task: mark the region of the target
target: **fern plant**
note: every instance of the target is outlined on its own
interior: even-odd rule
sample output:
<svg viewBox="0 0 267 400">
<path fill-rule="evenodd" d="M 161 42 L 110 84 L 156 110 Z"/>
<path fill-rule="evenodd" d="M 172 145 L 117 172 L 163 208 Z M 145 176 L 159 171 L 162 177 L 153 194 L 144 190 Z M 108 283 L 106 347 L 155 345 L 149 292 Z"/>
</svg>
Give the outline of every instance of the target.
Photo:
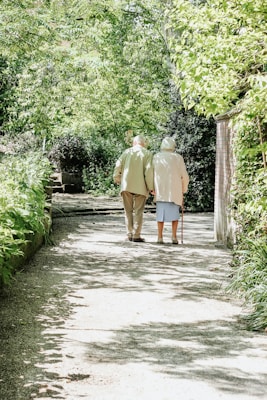
<svg viewBox="0 0 267 400">
<path fill-rule="evenodd" d="M 30 154 L 26 157 L 14 156 L 5 157 L 0 164 L 0 174 L 2 178 L 2 190 L 0 196 L 0 284 L 5 284 L 9 283 L 13 273 L 12 258 L 23 254 L 23 245 L 27 243 L 29 235 L 38 232 L 45 233 L 47 223 L 45 211 L 46 201 L 45 186 L 47 185 L 51 171 L 50 162 L 38 154 Z"/>
<path fill-rule="evenodd" d="M 235 270 L 232 283 L 230 284 L 229 289 L 234 291 L 240 295 L 250 307 L 250 311 L 246 318 L 249 327 L 254 330 L 258 330 L 267 326 L 267 247 L 266 238 L 263 237 L 256 240 L 248 239 L 242 243 L 247 246 L 242 250 L 238 250 L 235 255 L 235 258 L 238 266 Z"/>
</svg>

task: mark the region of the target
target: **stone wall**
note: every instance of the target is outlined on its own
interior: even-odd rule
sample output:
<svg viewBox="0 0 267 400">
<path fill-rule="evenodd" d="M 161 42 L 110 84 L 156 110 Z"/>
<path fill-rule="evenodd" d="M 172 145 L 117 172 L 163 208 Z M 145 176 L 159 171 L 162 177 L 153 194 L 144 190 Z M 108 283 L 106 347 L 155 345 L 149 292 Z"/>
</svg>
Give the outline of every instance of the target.
<svg viewBox="0 0 267 400">
<path fill-rule="evenodd" d="M 53 173 L 51 177 L 51 181 L 52 189 L 54 193 L 79 193 L 83 192 L 83 183 L 82 174 L 80 173 L 72 173 L 61 171 L 62 172 L 57 172 Z"/>
</svg>

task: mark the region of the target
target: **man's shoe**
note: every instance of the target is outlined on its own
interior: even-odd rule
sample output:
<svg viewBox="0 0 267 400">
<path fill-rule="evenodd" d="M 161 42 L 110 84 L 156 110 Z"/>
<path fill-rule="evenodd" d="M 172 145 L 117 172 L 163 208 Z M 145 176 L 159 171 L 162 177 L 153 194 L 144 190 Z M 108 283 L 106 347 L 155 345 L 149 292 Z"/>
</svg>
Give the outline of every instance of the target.
<svg viewBox="0 0 267 400">
<path fill-rule="evenodd" d="M 145 239 L 140 237 L 138 238 L 133 238 L 132 241 L 135 242 L 145 242 Z"/>
</svg>

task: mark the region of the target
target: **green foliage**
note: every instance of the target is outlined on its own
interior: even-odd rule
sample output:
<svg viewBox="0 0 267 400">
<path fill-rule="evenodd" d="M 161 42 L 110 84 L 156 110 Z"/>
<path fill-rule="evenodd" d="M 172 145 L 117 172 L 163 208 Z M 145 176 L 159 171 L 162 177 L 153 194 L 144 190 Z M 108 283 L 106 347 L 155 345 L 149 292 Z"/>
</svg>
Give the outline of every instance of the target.
<svg viewBox="0 0 267 400">
<path fill-rule="evenodd" d="M 21 62 L 26 59 L 32 58 L 30 56 L 42 51 L 45 43 L 51 41 L 51 36 L 53 32 L 51 28 L 51 20 L 41 7 L 41 4 L 37 4 L 34 0 L 11 1 L 7 0 L 1 0 L 0 27 L 0 52 L 9 59 L 15 60 L 21 58 Z"/>
<path fill-rule="evenodd" d="M 149 2 L 140 6 L 136 3 L 109 1 L 102 2 L 90 1 L 90 8 L 85 0 L 79 2 L 72 0 L 64 3 L 58 1 L 48 2 L 29 2 L 29 7 L 22 7 L 20 3 L 4 2 L 2 20 L 9 27 L 8 32 L 2 32 L 6 40 L 0 41 L 0 50 L 14 65 L 19 60 L 16 70 L 17 83 L 14 89 L 14 104 L 10 105 L 9 117 L 4 128 L 10 132 L 30 132 L 36 135 L 49 138 L 67 128 L 77 131 L 77 127 L 88 132 L 100 132 L 107 137 L 111 132 L 121 138 L 129 128 L 148 134 L 162 128 L 167 119 L 170 108 L 169 90 L 168 85 L 169 73 L 166 61 L 167 53 L 163 38 L 158 30 L 159 25 Z M 16 29 L 20 42 L 15 42 L 14 37 Z"/>
<path fill-rule="evenodd" d="M 62 144 L 52 148 L 53 157 L 57 160 L 57 166 L 65 169 L 67 165 L 70 170 L 81 169 L 87 162 L 81 140 L 82 136 L 86 141 L 95 136 L 109 141 L 111 137 L 117 138 L 116 142 L 124 143 L 125 134 L 132 129 L 135 134 L 144 134 L 153 139 L 155 149 L 164 135 L 174 129 L 170 117 L 176 105 L 171 96 L 170 83 L 171 66 L 166 38 L 163 5 L 160 1 L 118 1 L 108 0 L 100 3 L 96 0 L 91 1 L 89 8 L 87 0 L 60 2 L 55 0 L 51 2 L 29 2 L 25 9 L 18 3 L 4 2 L 2 20 L 10 22 L 9 35 L 6 40 L 10 48 L 4 48 L 4 42 L 0 42 L 0 48 L 7 58 L 8 64 L 6 71 L 10 79 L 14 76 L 12 95 L 3 127 L 4 132 L 22 139 L 21 143 L 29 143 L 28 138 L 37 138 L 31 141 L 41 148 L 43 138 L 47 139 L 48 147 L 52 143 L 60 142 L 62 136 Z M 212 204 L 213 182 L 210 187 L 200 165 L 187 153 L 188 167 L 192 176 L 189 193 L 187 197 L 190 208 L 204 209 Z M 89 191 L 94 187 L 99 189 L 100 181 L 103 181 L 103 190 L 110 183 L 113 192 L 113 183 L 99 165 L 93 166 L 90 160 L 87 169 L 92 171 L 84 174 Z M 190 125 L 187 137 L 193 152 L 195 139 L 198 148 L 204 142 L 200 137 L 190 140 L 189 134 L 195 135 L 195 131 Z M 81 146 L 70 143 L 74 138 L 67 139 L 67 134 L 78 136 Z M 15 29 L 21 41 L 16 43 L 14 39 Z M 32 26 L 35 35 L 32 39 L 28 26 Z M 19 15 L 25 16 L 26 24 L 20 20 Z M 214 157 L 212 151 L 209 163 L 213 163 Z M 192 117 L 192 125 L 194 120 L 198 124 L 197 117 Z M 115 157 L 111 155 L 111 164 Z M 73 149 L 69 153 L 68 146 Z M 204 134 L 208 139 L 211 135 Z M 96 173 L 95 168 L 101 168 Z M 186 118 L 190 119 L 189 113 Z"/>
<path fill-rule="evenodd" d="M 1 185 L 0 206 L 0 284 L 6 284 L 10 281 L 13 271 L 12 263 L 9 262 L 13 257 L 22 254 L 22 245 L 26 243 L 28 234 L 38 232 L 45 233 L 45 229 L 46 219 L 45 215 L 46 197 L 44 189 L 48 182 L 51 171 L 50 163 L 39 155 L 36 154 L 25 157 L 13 156 L 5 157 L 0 164 Z"/>
<path fill-rule="evenodd" d="M 237 167 L 234 182 L 232 189 L 232 212 L 236 225 L 236 244 L 234 248 L 233 269 L 233 279 L 230 288 L 238 292 L 246 301 L 251 310 L 247 318 L 248 326 L 252 329 L 261 329 L 267 326 L 266 306 L 267 298 L 267 249 L 266 245 L 267 241 L 267 169 L 263 168 L 262 149 L 259 145 L 259 133 L 256 128 L 257 124 L 251 122 L 243 124 L 239 120 L 239 129 L 235 137 L 236 161 Z"/>
<path fill-rule="evenodd" d="M 232 186 L 232 202 L 233 216 L 237 225 L 237 241 L 239 246 L 242 246 L 242 242 L 247 237 L 261 237 L 266 235 L 265 229 L 267 210 L 267 173 L 266 168 L 263 168 L 263 164 L 261 148 L 258 144 L 259 142 L 258 133 L 255 129 L 255 124 L 246 125 L 238 131 L 235 138 L 236 158 L 236 172 L 234 178 L 234 182 Z"/>
<path fill-rule="evenodd" d="M 11 86 L 9 82 L 8 81 L 8 74 L 6 73 L 7 63 L 5 59 L 0 56 L 0 80 L 1 84 L 0 89 L 0 134 L 4 134 L 2 133 L 1 128 L 6 118 L 8 103 L 8 92 L 11 88 Z"/>
<path fill-rule="evenodd" d="M 88 164 L 83 173 L 83 178 L 85 186 L 85 190 L 96 195 L 102 194 L 109 195 L 118 195 L 118 188 L 113 181 L 113 173 L 116 161 L 122 151 L 122 145 L 111 138 L 109 139 L 105 139 L 101 137 L 93 136 L 88 143 L 87 152 L 88 150 Z"/>
<path fill-rule="evenodd" d="M 238 265 L 233 267 L 234 277 L 229 289 L 239 294 L 246 302 L 246 307 L 249 306 L 250 312 L 246 317 L 247 322 L 250 329 L 257 330 L 267 327 L 267 257 L 267 245 L 266 236 L 256 239 L 244 239 L 243 244 L 243 249 L 236 250 L 235 257 L 235 263 Z"/>
<path fill-rule="evenodd" d="M 179 96 L 176 95 L 176 110 L 171 116 L 170 122 L 168 125 L 168 129 L 171 135 L 175 137 L 177 145 L 177 150 L 184 158 L 190 179 L 189 189 L 185 197 L 185 208 L 192 211 L 212 211 L 214 207 L 215 166 L 216 126 L 215 122 L 212 118 L 208 120 L 205 117 L 197 115 L 193 110 L 187 111 L 183 108 Z"/>
<path fill-rule="evenodd" d="M 252 116 L 261 116 L 265 119 L 267 114 L 266 103 L 267 88 L 266 65 L 266 10 L 261 0 L 242 0 L 238 1 L 210 0 L 203 2 L 194 2 L 186 0 L 174 0 L 167 14 L 171 28 L 170 47 L 176 66 L 176 81 L 185 105 L 189 108 L 194 107 L 200 112 L 208 116 L 223 113 L 234 107 L 238 108 L 242 113 Z"/>
<path fill-rule="evenodd" d="M 54 139 L 53 144 L 48 156 L 52 163 L 56 166 L 58 170 L 69 172 L 82 172 L 84 167 L 88 164 L 88 154 L 86 148 L 86 142 L 84 138 L 76 134 L 70 133 L 61 136 Z"/>
<path fill-rule="evenodd" d="M 113 182 L 113 170 L 117 159 L 124 146 L 114 138 L 104 138 L 103 136 L 96 134 L 86 136 L 80 136 L 75 133 L 68 132 L 54 139 L 48 156 L 52 163 L 61 171 L 81 173 L 83 178 L 84 187 L 85 191 L 95 195 L 104 194 L 114 195 L 118 193 L 118 189 Z"/>
</svg>

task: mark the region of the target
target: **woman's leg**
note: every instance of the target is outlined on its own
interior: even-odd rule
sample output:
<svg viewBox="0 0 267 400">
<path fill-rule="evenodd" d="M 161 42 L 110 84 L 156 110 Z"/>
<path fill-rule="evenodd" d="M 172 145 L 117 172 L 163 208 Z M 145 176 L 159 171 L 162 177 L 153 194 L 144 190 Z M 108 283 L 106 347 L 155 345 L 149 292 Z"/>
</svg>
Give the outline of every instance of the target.
<svg viewBox="0 0 267 400">
<path fill-rule="evenodd" d="M 176 221 L 172 221 L 172 240 L 176 239 L 177 241 L 177 234 L 178 224 L 178 220 L 174 220 Z"/>
<path fill-rule="evenodd" d="M 157 222 L 158 232 L 158 240 L 161 240 L 159 239 L 163 240 L 163 234 L 164 222 L 157 221 L 159 222 Z"/>
</svg>

